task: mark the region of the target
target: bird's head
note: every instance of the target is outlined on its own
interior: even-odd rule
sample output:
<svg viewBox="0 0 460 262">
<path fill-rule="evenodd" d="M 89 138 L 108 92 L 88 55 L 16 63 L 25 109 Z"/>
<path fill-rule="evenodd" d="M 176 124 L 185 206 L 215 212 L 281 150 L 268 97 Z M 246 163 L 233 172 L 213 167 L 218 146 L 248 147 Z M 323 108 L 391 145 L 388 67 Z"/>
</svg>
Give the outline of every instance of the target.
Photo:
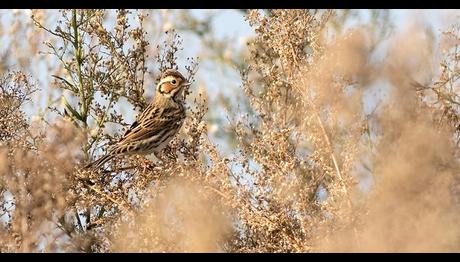
<svg viewBox="0 0 460 262">
<path fill-rule="evenodd" d="M 162 96 L 166 98 L 170 98 L 174 99 L 178 98 L 182 98 L 182 92 L 184 88 L 191 85 L 180 72 L 174 69 L 167 69 L 162 75 L 160 80 L 157 86 L 157 92 Z"/>
</svg>

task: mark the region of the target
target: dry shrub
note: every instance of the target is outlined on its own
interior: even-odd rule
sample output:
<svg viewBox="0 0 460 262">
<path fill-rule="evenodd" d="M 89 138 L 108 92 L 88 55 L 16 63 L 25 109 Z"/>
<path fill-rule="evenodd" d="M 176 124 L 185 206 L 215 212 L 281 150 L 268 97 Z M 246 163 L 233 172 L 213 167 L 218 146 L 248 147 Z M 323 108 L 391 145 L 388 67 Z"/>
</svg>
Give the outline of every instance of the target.
<svg viewBox="0 0 460 262">
<path fill-rule="evenodd" d="M 433 63 L 433 43 L 422 27 L 412 25 L 391 40 L 388 52 L 388 57 L 377 69 L 381 74 L 376 79 L 382 79 L 391 83 L 389 96 L 384 100 L 376 115 L 379 137 L 372 154 L 374 188 L 366 199 L 366 213 L 361 216 L 357 243 L 353 243 L 348 240 L 353 236 L 353 230 L 342 230 L 320 245 L 322 250 L 335 251 L 408 252 L 450 252 L 458 250 L 458 237 L 459 229 L 456 222 L 459 217 L 456 200 L 459 191 L 453 190 L 456 183 L 458 166 L 456 155 L 457 148 L 452 142 L 452 128 L 440 128 L 436 123 L 436 111 L 426 105 L 414 85 L 414 78 L 425 83 L 433 73 L 431 65 Z M 409 33 L 412 37 L 407 39 Z"/>
<path fill-rule="evenodd" d="M 64 212 L 67 203 L 67 184 L 66 175 L 70 175 L 74 170 L 76 155 L 80 144 L 83 139 L 78 139 L 78 131 L 68 123 L 57 124 L 48 129 L 47 134 L 35 138 L 39 144 L 36 150 L 22 147 L 20 144 L 12 143 L 9 148 L 9 158 L 6 166 L 7 172 L 2 176 L 5 188 L 14 197 L 13 201 L 14 209 L 9 211 L 10 218 L 8 228 L 12 234 L 22 239 L 17 251 L 28 252 L 36 250 L 43 240 L 49 245 L 44 250 L 55 250 L 54 238 L 59 236 L 54 234 L 56 224 L 52 223 Z M 42 240 L 44 234 L 47 239 Z"/>
<path fill-rule="evenodd" d="M 333 35 L 327 34 L 328 22 L 334 19 L 332 11 L 286 10 L 249 11 L 246 18 L 257 34 L 248 43 L 248 57 L 241 75 L 246 107 L 229 109 L 227 130 L 235 140 L 236 149 L 230 153 L 220 151 L 214 141 L 208 137 L 206 114 L 214 108 L 208 104 L 206 92 L 191 89 L 187 98 L 188 116 L 179 134 L 155 161 L 139 156 L 122 157 L 110 163 L 105 170 L 94 171 L 82 169 L 83 163 L 102 154 L 117 137 L 106 128 L 111 125 L 117 134 L 127 123 L 118 109 L 122 104 L 141 109 L 149 102 L 143 91 L 154 86 L 156 79 L 145 77 L 149 45 L 143 23 L 146 18 L 140 11 L 116 10 L 114 26 L 106 23 L 110 13 L 103 10 L 63 10 L 54 30 L 46 27 L 39 17 L 33 17 L 36 26 L 55 37 L 45 45 L 59 62 L 54 70 L 58 88 L 66 98 L 63 105 L 52 107 L 55 118 L 30 124 L 21 108 L 34 89 L 23 74 L 11 74 L 2 82 L 0 110 L 0 188 L 2 195 L 1 215 L 5 225 L 0 230 L 0 251 L 15 252 L 45 251 L 114 252 L 298 252 L 333 251 L 458 251 L 458 169 L 459 101 L 456 93 L 458 89 L 458 32 L 449 31 L 449 42 L 444 42 L 441 72 L 438 77 L 433 70 L 439 54 L 429 33 L 415 23 L 386 42 L 386 59 L 376 59 L 378 40 L 369 28 L 359 28 Z M 181 49 L 181 38 L 171 30 L 163 45 L 153 48 L 155 69 L 177 68 L 177 54 Z M 196 72 L 196 62 L 192 59 L 186 67 L 186 75 L 192 81 Z M 371 175 L 373 183 L 363 193 L 356 185 Z M 381 93 L 376 97 L 368 97 L 376 89 Z"/>
<path fill-rule="evenodd" d="M 66 175 L 70 175 L 74 170 L 77 157 L 80 153 L 78 149 L 83 137 L 79 131 L 73 125 L 66 121 L 58 122 L 48 127 L 46 132 L 39 126 L 33 126 L 33 132 L 25 119 L 21 108 L 25 102 L 29 100 L 31 94 L 35 87 L 25 75 L 18 73 L 13 73 L 6 76 L 1 85 L 1 104 L 6 106 L 0 108 L 1 114 L 6 116 L 0 120 L 2 126 L 1 165 L 1 192 L 4 199 L 2 207 L 2 216 L 8 216 L 7 221 L 1 232 L 2 236 L 2 251 L 10 252 L 14 251 L 27 252 L 35 251 L 41 244 L 46 243 L 44 250 L 53 250 L 55 246 L 54 240 L 60 236 L 54 232 L 56 226 L 54 222 L 64 211 L 67 200 L 67 186 Z"/>
<path fill-rule="evenodd" d="M 146 50 L 145 34 L 142 22 L 145 17 L 140 11 L 116 10 L 116 23 L 113 28 L 104 25 L 108 12 L 101 10 L 62 10 L 56 24 L 49 29 L 38 16 L 31 16 L 38 30 L 47 31 L 54 38 L 44 44 L 58 62 L 55 69 L 56 87 L 62 91 L 62 105 L 52 104 L 50 112 L 58 113 L 49 122 L 44 119 L 37 120 L 33 128 L 28 124 L 22 112 L 20 96 L 21 87 L 17 85 L 8 89 L 2 85 L 2 101 L 6 96 L 2 110 L 2 137 L 8 144 L 2 148 L 2 192 L 4 196 L 2 217 L 6 216 L 5 234 L 9 236 L 1 245 L 3 251 L 75 251 L 88 252 L 117 251 L 118 246 L 112 246 L 113 235 L 127 220 L 137 216 L 144 217 L 142 210 L 149 206 L 155 207 L 154 197 L 151 193 L 168 185 L 169 178 L 189 173 L 199 177 L 201 183 L 192 188 L 211 192 L 212 197 L 194 199 L 205 209 L 212 198 L 213 208 L 226 195 L 219 190 L 231 187 L 219 178 L 225 164 L 218 156 L 214 147 L 205 137 L 206 127 L 204 116 L 207 110 L 206 101 L 201 98 L 202 94 L 193 94 L 189 100 L 189 116 L 181 133 L 159 157 L 159 162 L 153 162 L 141 157 L 128 157 L 112 163 L 108 170 L 98 172 L 81 169 L 82 164 L 90 158 L 101 154 L 101 147 L 117 138 L 103 131 L 107 124 L 126 126 L 123 116 L 114 107 L 124 97 L 130 106 L 143 108 L 146 104 L 144 85 Z M 169 240 L 177 245 L 155 247 L 148 245 L 136 250 L 179 250 L 183 251 L 222 250 L 214 241 L 220 239 L 217 233 L 221 228 L 211 229 L 205 244 L 196 243 L 197 232 L 190 218 L 194 213 L 188 215 L 185 225 L 188 233 Z M 156 58 L 160 71 L 170 67 L 178 68 L 176 61 L 181 42 L 180 37 L 172 31 L 162 47 L 158 45 Z M 185 69 L 189 81 L 193 81 L 197 63 L 191 58 Z M 137 18 L 137 27 L 127 22 Z M 147 226 L 139 234 L 151 232 Z M 150 79 L 149 86 L 154 86 L 156 79 Z M 211 213 L 210 219 L 214 218 L 220 221 L 221 213 L 217 218 Z M 212 151 L 213 157 L 202 153 Z M 12 104 L 17 105 L 11 113 Z M 177 231 L 185 229 L 183 224 Z M 17 236 L 18 242 L 14 241 L 13 236 Z M 193 182 L 191 174 L 188 181 Z M 28 92 L 25 97 L 31 99 Z"/>
<path fill-rule="evenodd" d="M 456 169 L 453 154 L 453 148 L 447 132 L 433 128 L 432 122 L 422 116 L 429 112 L 420 111 L 420 115 L 414 119 L 407 118 L 402 122 L 392 121 L 393 130 L 388 130 L 386 136 L 379 147 L 379 153 L 375 162 L 376 187 L 369 200 L 369 214 L 362 232 L 361 246 L 352 248 L 352 250 L 404 252 L 422 251 L 423 252 L 456 251 L 458 247 L 458 237 L 459 229 L 457 224 L 459 213 L 454 204 L 451 188 Z"/>
<path fill-rule="evenodd" d="M 228 219 L 225 215 L 223 208 L 215 199 L 214 193 L 207 190 L 197 181 L 192 181 L 182 178 L 172 178 L 160 192 L 155 192 L 148 205 L 143 208 L 143 213 L 128 222 L 116 233 L 114 250 L 119 252 L 214 252 L 222 250 L 219 246 L 225 239 L 225 234 L 229 232 L 230 226 Z"/>
<path fill-rule="evenodd" d="M 378 116 L 379 122 L 382 128 L 382 135 L 376 149 L 377 153 L 374 160 L 374 175 L 376 179 L 376 188 L 369 200 L 369 219 L 363 229 L 363 239 L 358 250 L 413 252 L 454 251 L 458 250 L 458 234 L 460 228 L 456 225 L 459 217 L 457 206 L 454 201 L 456 192 L 451 189 L 458 174 L 458 164 L 455 155 L 456 148 L 452 141 L 452 130 L 448 128 L 440 128 L 436 126 L 431 110 L 423 105 L 411 82 L 412 78 L 424 82 L 431 79 L 434 47 L 428 34 L 421 27 L 411 26 L 392 42 L 386 67 L 385 76 L 392 84 L 391 94 Z M 408 34 L 412 35 L 410 39 L 404 36 Z"/>
<path fill-rule="evenodd" d="M 24 114 L 21 109 L 22 105 L 30 100 L 31 95 L 36 89 L 32 83 L 29 83 L 29 80 L 26 75 L 20 72 L 10 72 L 1 76 L 0 83 L 0 138 L 1 143 L 13 140 L 18 141 L 21 136 L 29 126 Z"/>
<path fill-rule="evenodd" d="M 388 58 L 381 62 L 372 58 L 374 41 L 370 32 L 358 29 L 324 42 L 317 50 L 313 43 L 303 44 L 294 36 L 301 34 L 321 36 L 322 24 L 319 16 L 304 10 L 276 10 L 263 17 L 256 10 L 249 17 L 259 33 L 252 44 L 258 48 L 252 51 L 249 71 L 258 73 L 245 82 L 245 89 L 259 119 L 247 121 L 247 127 L 238 122 L 235 129 L 241 139 L 244 158 L 254 161 L 253 167 L 245 170 L 251 177 L 247 194 L 255 199 L 239 216 L 246 226 L 240 251 L 298 251 L 319 250 L 364 251 L 453 251 L 458 244 L 453 228 L 457 215 L 455 211 L 455 191 L 451 190 L 455 183 L 456 171 L 455 147 L 452 143 L 452 129 L 439 129 L 436 117 L 437 110 L 428 109 L 413 80 L 424 82 L 432 80 L 435 57 L 433 41 L 428 32 L 415 24 L 391 39 L 387 49 Z M 364 112 L 364 95 L 379 82 L 388 83 L 390 95 L 381 97 L 374 114 L 368 115 Z M 360 166 L 370 159 L 375 186 L 369 195 L 360 194 L 354 186 L 362 170 Z M 322 202 L 315 193 L 324 189 L 328 194 Z M 309 26 L 296 27 L 298 21 L 309 21 Z M 305 50 L 305 46 L 310 46 L 310 52 L 302 53 L 297 49 Z M 277 34 L 276 40 L 267 36 Z"/>
</svg>

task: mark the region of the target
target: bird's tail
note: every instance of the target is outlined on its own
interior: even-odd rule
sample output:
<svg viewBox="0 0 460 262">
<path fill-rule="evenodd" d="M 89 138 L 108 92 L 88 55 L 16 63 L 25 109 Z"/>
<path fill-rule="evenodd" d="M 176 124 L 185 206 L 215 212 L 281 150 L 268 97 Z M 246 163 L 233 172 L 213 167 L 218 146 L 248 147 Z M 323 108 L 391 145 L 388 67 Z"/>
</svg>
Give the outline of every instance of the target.
<svg viewBox="0 0 460 262">
<path fill-rule="evenodd" d="M 115 155 L 109 153 L 102 157 L 92 162 L 91 162 L 84 167 L 87 168 L 91 168 L 96 169 L 100 168 L 103 164 L 112 159 Z"/>
</svg>

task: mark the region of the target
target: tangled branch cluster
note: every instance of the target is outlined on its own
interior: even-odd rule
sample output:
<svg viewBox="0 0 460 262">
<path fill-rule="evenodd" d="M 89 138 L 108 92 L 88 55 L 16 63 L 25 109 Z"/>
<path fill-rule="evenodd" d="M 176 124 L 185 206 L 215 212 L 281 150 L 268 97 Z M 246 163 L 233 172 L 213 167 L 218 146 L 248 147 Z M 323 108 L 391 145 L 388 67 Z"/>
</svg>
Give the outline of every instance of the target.
<svg viewBox="0 0 460 262">
<path fill-rule="evenodd" d="M 184 43 L 175 30 L 169 30 L 152 46 L 145 28 L 147 16 L 142 11 L 62 10 L 54 28 L 48 27 L 39 13 L 31 13 L 37 31 L 48 34 L 45 56 L 56 60 L 51 73 L 62 104 L 50 103 L 48 112 L 53 118 L 34 118 L 30 122 L 24 108 L 38 88 L 30 76 L 10 70 L 0 80 L 0 252 L 125 252 L 308 252 L 329 250 L 368 251 L 458 250 L 458 180 L 458 80 L 459 40 L 457 31 L 446 32 L 446 51 L 439 76 L 428 78 L 428 69 L 422 66 L 433 62 L 434 46 L 418 28 L 408 28 L 406 32 L 415 32 L 409 44 L 402 34 L 389 40 L 389 57 L 374 63 L 371 58 L 376 44 L 367 29 L 358 29 L 331 36 L 327 34 L 328 25 L 334 18 L 332 11 L 297 10 L 250 10 L 245 18 L 256 33 L 247 43 L 248 57 L 234 64 L 241 70 L 244 110 L 234 109 L 228 111 L 228 125 L 220 127 L 235 139 L 235 150 L 230 153 L 221 151 L 208 132 L 209 116 L 216 104 L 209 104 L 206 92 L 191 87 L 187 92 L 187 118 L 179 133 L 154 161 L 144 156 L 126 156 L 110 162 L 107 169 L 97 171 L 84 169 L 84 163 L 103 154 L 130 122 L 129 115 L 142 111 L 151 100 L 149 94 L 158 81 L 159 73 L 169 68 L 182 69 L 178 62 Z M 183 70 L 189 81 L 194 81 L 198 67 L 197 59 L 189 58 Z M 365 103 L 377 102 L 368 95 L 379 88 L 389 95 L 374 104 L 371 113 Z M 209 30 L 207 24 L 192 23 L 186 30 L 196 30 L 201 36 Z M 360 190 L 361 182 L 370 176 L 374 184 L 370 194 Z M 421 84 L 410 84 L 420 75 L 425 76 Z"/>
</svg>

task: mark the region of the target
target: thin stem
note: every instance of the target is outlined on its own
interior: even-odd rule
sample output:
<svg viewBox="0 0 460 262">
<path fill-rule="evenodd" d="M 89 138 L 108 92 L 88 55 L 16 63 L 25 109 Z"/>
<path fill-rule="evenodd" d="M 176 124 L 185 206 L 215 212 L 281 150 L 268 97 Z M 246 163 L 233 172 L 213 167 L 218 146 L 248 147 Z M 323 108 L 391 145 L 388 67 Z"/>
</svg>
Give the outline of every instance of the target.
<svg viewBox="0 0 460 262">
<path fill-rule="evenodd" d="M 77 14 L 76 9 L 72 9 L 72 26 L 74 34 L 74 40 L 73 44 L 75 49 L 75 54 L 77 66 L 77 73 L 79 84 L 79 92 L 81 100 L 81 107 L 80 109 L 83 120 L 84 127 L 87 127 L 88 103 L 84 87 L 81 66 L 83 61 L 82 57 L 82 53 L 81 40 L 79 36 L 78 28 L 77 23 Z"/>
<path fill-rule="evenodd" d="M 325 141 L 330 152 L 330 155 L 342 190 L 345 194 L 346 197 L 348 208 L 352 208 L 351 198 L 347 188 L 343 180 L 343 177 L 336 157 L 328 134 L 324 126 L 324 124 L 313 101 L 306 95 L 305 97 L 309 99 L 305 99 L 309 107 L 311 108 L 320 128 Z M 299 61 L 298 61 L 294 46 L 290 42 L 291 54 L 294 60 L 295 67 L 299 70 L 301 69 Z M 353 226 L 353 232 L 359 246 L 358 237 L 358 233 L 356 227 Z M 300 77 L 302 85 L 305 87 L 307 86 L 303 77 Z M 292 78 L 292 69 L 290 75 Z"/>
<path fill-rule="evenodd" d="M 309 106 L 312 110 L 315 117 L 320 127 L 322 133 L 330 152 L 331 158 L 333 162 L 334 167 L 336 171 L 337 176 L 342 187 L 342 189 L 345 193 L 347 197 L 347 203 L 351 208 L 351 202 L 348 191 L 344 182 L 343 183 L 343 179 L 339 165 L 335 155 L 333 151 L 332 143 L 331 143 L 323 122 L 321 118 L 315 105 L 314 104 L 311 99 L 306 99 L 306 101 Z M 294 59 L 294 64 L 295 62 L 297 68 L 300 69 L 300 65 L 297 59 L 294 48 L 293 47 L 291 43 L 291 48 L 292 56 Z M 301 77 L 301 81 L 303 86 L 306 86 L 306 84 L 304 80 L 305 79 Z"/>
</svg>

